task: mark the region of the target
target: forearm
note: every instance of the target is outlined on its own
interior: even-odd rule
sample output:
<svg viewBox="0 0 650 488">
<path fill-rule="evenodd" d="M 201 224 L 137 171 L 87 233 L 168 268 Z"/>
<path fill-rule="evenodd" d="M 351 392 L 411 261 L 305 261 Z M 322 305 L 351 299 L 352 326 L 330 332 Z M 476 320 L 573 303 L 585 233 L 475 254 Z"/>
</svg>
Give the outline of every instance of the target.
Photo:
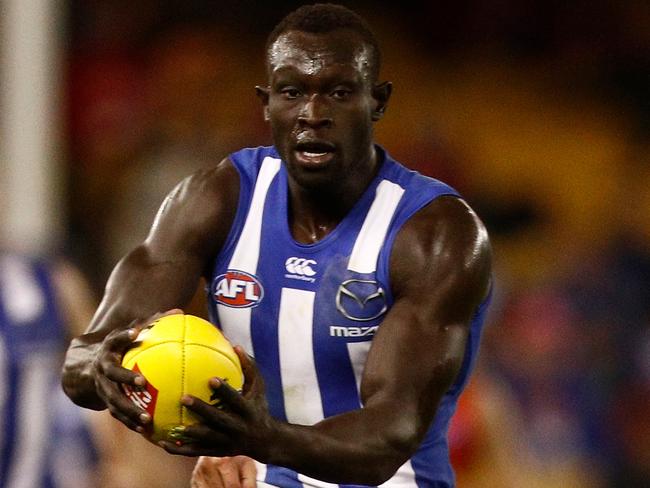
<svg viewBox="0 0 650 488">
<path fill-rule="evenodd" d="M 417 448 L 421 439 L 416 419 L 405 415 L 397 418 L 394 413 L 390 415 L 377 411 L 362 409 L 329 418 L 313 426 L 304 426 L 282 423 L 277 424 L 273 442 L 264 460 L 271 464 L 286 466 L 308 476 L 324 481 L 335 483 L 346 483 L 378 485 L 389 479 Z"/>
<path fill-rule="evenodd" d="M 135 314 L 135 308 L 120 306 L 121 300 L 109 294 L 107 289 L 107 293 L 95 314 L 85 333 L 72 339 L 65 356 L 62 372 L 62 385 L 65 392 L 75 403 L 83 407 L 98 410 L 106 408 L 104 401 L 97 395 L 95 381 L 94 362 L 99 352 L 103 339 L 113 330 L 126 328 L 133 324 L 134 320 L 148 315 Z"/>
<path fill-rule="evenodd" d="M 113 272 L 108 282 L 104 297 L 86 332 L 80 336 L 72 340 L 65 357 L 62 375 L 62 382 L 65 393 L 76 403 L 85 407 L 98 410 L 105 408 L 104 402 L 96 395 L 93 362 L 105 337 L 113 330 L 123 330 L 149 318 L 156 313 L 183 306 L 191 297 L 198 279 L 192 279 L 191 268 L 188 273 L 182 262 L 170 262 L 156 263 L 151 260 L 144 248 L 139 248 L 120 262 Z"/>
<path fill-rule="evenodd" d="M 436 415 L 441 400 L 450 387 L 459 370 L 462 360 L 462 355 L 437 362 L 431 366 L 427 381 L 417 382 L 415 373 L 399 378 L 393 386 L 385 386 L 365 399 L 363 408 L 328 418 L 312 426 L 303 426 L 278 423 L 266 461 L 271 464 L 283 465 L 314 478 L 335 483 L 350 483 L 378 485 L 390 478 L 418 449 Z M 410 388 L 400 388 L 396 385 L 410 384 Z"/>
<path fill-rule="evenodd" d="M 119 303 L 113 303 L 112 297 L 107 294 L 101 304 L 89 326 L 86 333 L 72 339 L 65 356 L 62 372 L 62 385 L 65 392 L 75 403 L 83 407 L 99 411 L 107 407 L 96 393 L 95 376 L 93 370 L 95 361 L 103 340 L 112 330 L 125 328 L 131 325 L 138 317 L 130 315 L 127 310 L 120 310 Z"/>
<path fill-rule="evenodd" d="M 67 351 L 62 372 L 62 385 L 65 392 L 73 402 L 83 407 L 95 410 L 102 410 L 106 408 L 105 404 L 95 393 L 95 387 L 94 378 L 91 373 L 92 361 L 99 344 L 97 343 L 88 343 L 82 338 L 74 338 Z"/>
</svg>

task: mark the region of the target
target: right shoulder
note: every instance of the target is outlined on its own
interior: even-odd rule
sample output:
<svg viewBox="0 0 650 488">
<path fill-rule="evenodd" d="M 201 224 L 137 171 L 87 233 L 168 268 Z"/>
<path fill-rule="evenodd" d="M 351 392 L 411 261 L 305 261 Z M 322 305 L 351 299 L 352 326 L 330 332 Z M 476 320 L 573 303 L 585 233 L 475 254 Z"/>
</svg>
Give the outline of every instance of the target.
<svg viewBox="0 0 650 488">
<path fill-rule="evenodd" d="M 196 251 L 202 252 L 207 244 L 219 246 L 224 242 L 235 217 L 239 198 L 240 178 L 237 169 L 227 157 L 214 167 L 202 169 L 185 178 L 167 195 L 158 212 L 146 241 L 148 245 L 153 246 L 161 240 L 165 242 L 182 240 L 188 246 Z"/>
<path fill-rule="evenodd" d="M 207 205 L 216 211 L 215 204 L 218 208 L 220 202 L 237 202 L 239 191 L 239 173 L 230 159 L 226 158 L 215 166 L 201 169 L 182 180 L 166 197 L 165 203 L 169 205 L 178 205 L 185 208 L 195 205 Z"/>
<path fill-rule="evenodd" d="M 228 230 L 234 220 L 239 202 L 251 197 L 251 193 L 257 184 L 258 177 L 262 174 L 274 174 L 274 170 L 278 169 L 280 162 L 279 156 L 273 146 L 261 146 L 250 148 L 245 148 L 233 153 L 214 167 L 199 170 L 181 182 L 168 196 L 161 210 L 167 206 L 178 207 L 182 212 L 183 217 L 191 222 L 197 218 L 200 226 L 218 222 L 221 229 L 226 222 Z"/>
<path fill-rule="evenodd" d="M 274 146 L 259 146 L 241 149 L 231 154 L 214 167 L 200 170 L 183 180 L 168 196 L 169 203 L 181 202 L 184 206 L 189 201 L 195 201 L 199 204 L 215 200 L 230 202 L 236 206 L 241 190 L 243 198 L 254 188 L 259 175 L 269 160 L 273 161 L 270 167 L 277 167 L 280 160 L 278 153 Z M 217 212 L 220 208 L 212 208 Z"/>
</svg>

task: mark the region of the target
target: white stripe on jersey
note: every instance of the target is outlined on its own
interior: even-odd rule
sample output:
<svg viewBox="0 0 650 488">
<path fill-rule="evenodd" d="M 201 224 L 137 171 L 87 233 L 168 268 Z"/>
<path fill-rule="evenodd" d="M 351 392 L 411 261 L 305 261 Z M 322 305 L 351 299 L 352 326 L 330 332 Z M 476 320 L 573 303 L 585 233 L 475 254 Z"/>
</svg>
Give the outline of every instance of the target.
<svg viewBox="0 0 650 488">
<path fill-rule="evenodd" d="M 313 311 L 315 296 L 315 292 L 288 288 L 282 288 L 278 323 L 279 357 L 286 417 L 289 423 L 305 425 L 315 424 L 324 418 L 320 390 L 316 373 L 312 341 L 313 317 Z"/>
<path fill-rule="evenodd" d="M 251 308 L 235 308 L 217 304 L 219 323 L 226 338 L 234 345 L 240 345 L 248 355 L 255 357 L 250 330 L 251 318 Z M 238 325 L 233 327 L 232 324 Z"/>
<path fill-rule="evenodd" d="M 2 299 L 4 309 L 10 321 L 20 325 L 33 321 L 42 314 L 46 306 L 46 299 L 42 289 L 29 262 L 19 257 L 11 256 L 3 256 L 0 260 L 0 295 Z"/>
<path fill-rule="evenodd" d="M 260 251 L 261 231 L 264 207 L 267 194 L 270 185 L 280 168 L 281 160 L 276 158 L 266 157 L 262 163 L 253 194 L 250 207 L 241 233 L 229 264 L 228 268 L 246 272 L 254 275 L 256 273 Z M 217 309 L 224 334 L 233 344 L 241 345 L 248 354 L 254 356 L 250 332 L 251 308 L 233 308 L 218 304 Z M 237 327 L 231 327 L 230 324 L 237 324 Z"/>
<path fill-rule="evenodd" d="M 370 341 L 364 341 L 362 342 L 351 342 L 347 344 L 348 352 L 355 377 L 358 392 L 360 397 L 360 386 L 366 359 L 372 342 Z"/>
<path fill-rule="evenodd" d="M 280 168 L 281 160 L 276 158 L 266 157 L 262 163 L 255 187 L 247 217 L 236 247 L 234 251 L 231 259 L 229 268 L 247 272 L 253 274 L 256 272 L 259 255 L 261 230 L 264 207 L 267 193 L 271 183 Z"/>
<path fill-rule="evenodd" d="M 338 488 L 339 486 L 338 484 L 334 484 L 317 480 L 301 474 L 298 474 L 298 480 L 303 483 L 305 488 Z"/>
<path fill-rule="evenodd" d="M 32 488 L 38 486 L 42 477 L 46 452 L 45 446 L 50 439 L 45 434 L 51 421 L 52 409 L 47 406 L 49 399 L 48 392 L 52 384 L 53 376 L 52 364 L 56 364 L 54 358 L 50 355 L 44 353 L 36 357 L 31 357 L 22 363 L 20 384 L 18 389 L 21 393 L 16 414 L 16 426 L 17 432 L 14 447 L 15 451 L 11 469 L 3 486 L 7 488 Z"/>
<path fill-rule="evenodd" d="M 256 476 L 257 486 L 258 488 L 264 486 L 270 486 L 272 485 L 265 484 L 264 481 L 266 477 L 267 467 L 267 465 L 259 462 L 259 461 L 254 460 L 254 461 L 256 468 Z"/>
<path fill-rule="evenodd" d="M 378 487 L 379 488 L 416 488 L 415 474 L 410 460 L 401 466 L 393 477 Z"/>
<path fill-rule="evenodd" d="M 349 260 L 348 269 L 361 273 L 371 273 L 375 271 L 379 254 L 384 242 L 386 234 L 398 204 L 405 190 L 401 186 L 384 179 L 377 187 L 375 199 L 367 215 L 356 241 Z"/>
</svg>

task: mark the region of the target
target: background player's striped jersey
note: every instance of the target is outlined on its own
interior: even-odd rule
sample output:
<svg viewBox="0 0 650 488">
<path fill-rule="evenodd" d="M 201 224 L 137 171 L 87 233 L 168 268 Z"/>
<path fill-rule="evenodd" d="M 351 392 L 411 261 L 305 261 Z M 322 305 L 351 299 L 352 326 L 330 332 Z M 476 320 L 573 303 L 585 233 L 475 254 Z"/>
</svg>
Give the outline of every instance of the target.
<svg viewBox="0 0 650 488">
<path fill-rule="evenodd" d="M 4 488 L 90 488 L 92 470 L 96 461 L 96 454 L 80 408 L 75 406 L 63 393 L 60 383 L 61 364 L 68 337 L 55 300 L 55 292 L 46 264 L 13 255 L 0 254 L 0 486 Z"/>
</svg>

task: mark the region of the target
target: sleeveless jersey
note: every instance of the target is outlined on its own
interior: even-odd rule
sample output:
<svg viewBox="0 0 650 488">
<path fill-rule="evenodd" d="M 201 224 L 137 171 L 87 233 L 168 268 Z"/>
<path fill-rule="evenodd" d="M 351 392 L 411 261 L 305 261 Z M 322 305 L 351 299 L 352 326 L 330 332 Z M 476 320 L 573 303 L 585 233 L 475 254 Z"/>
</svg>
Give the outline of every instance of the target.
<svg viewBox="0 0 650 488">
<path fill-rule="evenodd" d="M 13 255 L 0 255 L 0 485 L 4 488 L 88 488 L 92 486 L 90 477 L 96 461 L 96 455 L 80 409 L 65 396 L 60 385 L 60 369 L 68 337 L 55 302 L 54 291 L 46 266 L 42 263 Z"/>
<path fill-rule="evenodd" d="M 393 302 L 389 273 L 390 252 L 398 231 L 413 214 L 441 195 L 458 195 L 456 191 L 443 183 L 406 169 L 378 147 L 383 162 L 377 175 L 352 209 L 331 233 L 315 244 L 301 244 L 293 239 L 288 222 L 288 185 L 285 167 L 274 147 L 258 147 L 233 153 L 230 158 L 240 175 L 239 207 L 229 235 L 215 262 L 209 289 L 211 318 L 234 344 L 240 344 L 254 357 L 265 382 L 270 411 L 274 417 L 295 424 L 312 425 L 327 417 L 362 407 L 359 392 L 361 377 L 373 337 Z M 473 320 L 464 363 L 456 382 L 442 400 L 435 419 L 420 449 L 383 487 L 449 487 L 454 485 L 454 474 L 450 465 L 446 433 L 458 397 L 467 379 L 477 351 L 486 303 L 477 310 Z M 286 468 L 258 463 L 259 486 L 271 485 L 286 488 L 319 487 L 353 487 L 318 481 Z"/>
</svg>

